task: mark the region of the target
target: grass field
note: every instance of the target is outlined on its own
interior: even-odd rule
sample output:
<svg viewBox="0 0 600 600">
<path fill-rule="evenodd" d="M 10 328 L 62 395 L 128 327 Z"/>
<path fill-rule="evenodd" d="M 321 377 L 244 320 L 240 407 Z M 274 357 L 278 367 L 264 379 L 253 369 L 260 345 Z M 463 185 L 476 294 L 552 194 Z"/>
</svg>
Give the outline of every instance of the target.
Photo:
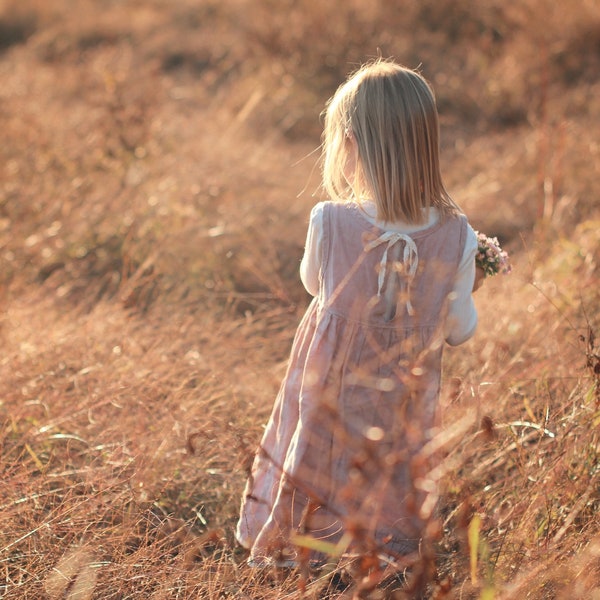
<svg viewBox="0 0 600 600">
<path fill-rule="evenodd" d="M 173 599 L 414 598 L 420 588 L 428 599 L 600 599 L 600 479 L 598 463 L 600 420 L 600 145 L 600 5 L 596 2 L 427 0 L 390 2 L 358 0 L 0 0 L 0 560 L 0 596 L 6 600 Z M 380 54 L 421 70 L 436 89 L 442 124 L 442 158 L 447 187 L 478 229 L 497 236 L 512 256 L 513 274 L 489 280 L 476 297 L 481 322 L 474 340 L 446 352 L 442 406 L 443 457 L 438 473 L 442 494 L 428 549 L 412 567 L 412 590 L 388 592 L 368 582 L 360 570 L 339 590 L 328 579 L 252 571 L 232 536 L 248 466 L 282 378 L 295 328 L 309 301 L 297 274 L 310 207 L 321 198 L 318 160 L 322 107 L 339 83 L 361 62 Z"/>
</svg>

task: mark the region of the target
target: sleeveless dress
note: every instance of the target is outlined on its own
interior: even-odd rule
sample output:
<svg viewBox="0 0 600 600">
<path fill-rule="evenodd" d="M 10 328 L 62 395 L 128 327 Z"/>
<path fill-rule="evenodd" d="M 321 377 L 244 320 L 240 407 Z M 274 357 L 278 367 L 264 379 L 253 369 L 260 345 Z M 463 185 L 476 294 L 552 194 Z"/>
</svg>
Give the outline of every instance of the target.
<svg viewBox="0 0 600 600">
<path fill-rule="evenodd" d="M 296 332 L 286 373 L 257 453 L 244 494 L 235 537 L 250 551 L 250 564 L 296 565 L 300 560 L 323 560 L 327 550 L 381 552 L 391 557 L 417 551 L 425 523 L 435 504 L 435 486 L 428 478 L 430 456 L 424 449 L 431 436 L 439 393 L 446 307 L 463 251 L 468 224 L 462 214 L 409 235 L 382 230 L 367 221 L 356 204 L 323 203 L 322 263 L 319 292 L 309 306 Z"/>
</svg>

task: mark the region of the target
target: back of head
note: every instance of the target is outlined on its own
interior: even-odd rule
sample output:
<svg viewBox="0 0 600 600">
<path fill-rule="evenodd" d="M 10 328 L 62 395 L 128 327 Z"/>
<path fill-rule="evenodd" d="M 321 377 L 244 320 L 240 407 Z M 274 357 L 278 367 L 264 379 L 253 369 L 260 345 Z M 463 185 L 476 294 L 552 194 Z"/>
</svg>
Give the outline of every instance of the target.
<svg viewBox="0 0 600 600">
<path fill-rule="evenodd" d="M 425 221 L 428 207 L 434 206 L 440 210 L 442 218 L 459 210 L 444 188 L 439 165 L 439 127 L 437 110 L 432 89 L 420 74 L 390 61 L 380 59 L 362 67 L 341 86 L 327 105 L 323 138 L 324 155 L 323 176 L 325 188 L 333 199 L 357 199 L 372 198 L 376 204 L 379 219 L 386 222 L 403 221 L 417 224 Z M 347 166 L 357 150 L 358 160 L 349 182 Z"/>
</svg>

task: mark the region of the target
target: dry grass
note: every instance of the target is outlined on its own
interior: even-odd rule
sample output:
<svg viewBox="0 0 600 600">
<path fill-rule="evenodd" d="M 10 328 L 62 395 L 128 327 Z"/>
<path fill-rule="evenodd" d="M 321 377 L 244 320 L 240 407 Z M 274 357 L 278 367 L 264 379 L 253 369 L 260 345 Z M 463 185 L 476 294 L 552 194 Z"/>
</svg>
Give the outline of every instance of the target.
<svg viewBox="0 0 600 600">
<path fill-rule="evenodd" d="M 440 533 L 434 544 L 438 583 L 427 573 L 430 598 L 600 598 L 600 545 L 598 452 L 600 369 L 598 266 L 600 260 L 599 149 L 595 128 L 600 117 L 600 13 L 594 1 L 571 5 L 535 0 L 512 6 L 497 2 L 402 2 L 392 11 L 385 2 L 161 1 L 5 1 L 0 3 L 1 144 L 0 231 L 1 285 L 0 432 L 0 594 L 7 599 L 301 598 L 299 580 L 250 571 L 231 537 L 247 467 L 280 381 L 294 330 L 308 299 L 296 278 L 307 214 L 319 191 L 314 165 L 323 103 L 351 67 L 379 51 L 422 69 L 437 89 L 442 116 L 444 165 L 450 189 L 479 229 L 498 236 L 514 255 L 514 275 L 490 281 L 477 297 L 482 323 L 475 341 L 447 353 L 442 423 L 447 436 L 466 424 L 445 450 L 441 476 Z M 336 591 L 326 579 L 309 584 L 305 597 L 351 597 L 358 587 Z"/>
</svg>

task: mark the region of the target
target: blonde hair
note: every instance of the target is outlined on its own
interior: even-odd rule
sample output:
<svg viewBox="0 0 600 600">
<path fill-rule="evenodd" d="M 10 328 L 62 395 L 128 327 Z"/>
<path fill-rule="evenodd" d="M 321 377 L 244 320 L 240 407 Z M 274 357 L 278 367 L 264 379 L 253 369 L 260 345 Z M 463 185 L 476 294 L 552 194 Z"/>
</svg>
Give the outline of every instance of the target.
<svg viewBox="0 0 600 600">
<path fill-rule="evenodd" d="M 415 224 L 423 223 L 427 217 L 427 210 L 432 206 L 439 210 L 441 218 L 460 212 L 444 187 L 439 167 L 439 122 L 433 91 L 425 79 L 418 73 L 388 60 L 379 59 L 363 66 L 341 86 L 326 105 L 323 138 L 323 186 L 333 200 L 360 200 L 371 197 L 376 203 L 378 219 L 387 222 L 402 221 Z M 347 177 L 347 164 L 354 159 L 353 138 L 359 155 L 350 181 Z"/>
</svg>

